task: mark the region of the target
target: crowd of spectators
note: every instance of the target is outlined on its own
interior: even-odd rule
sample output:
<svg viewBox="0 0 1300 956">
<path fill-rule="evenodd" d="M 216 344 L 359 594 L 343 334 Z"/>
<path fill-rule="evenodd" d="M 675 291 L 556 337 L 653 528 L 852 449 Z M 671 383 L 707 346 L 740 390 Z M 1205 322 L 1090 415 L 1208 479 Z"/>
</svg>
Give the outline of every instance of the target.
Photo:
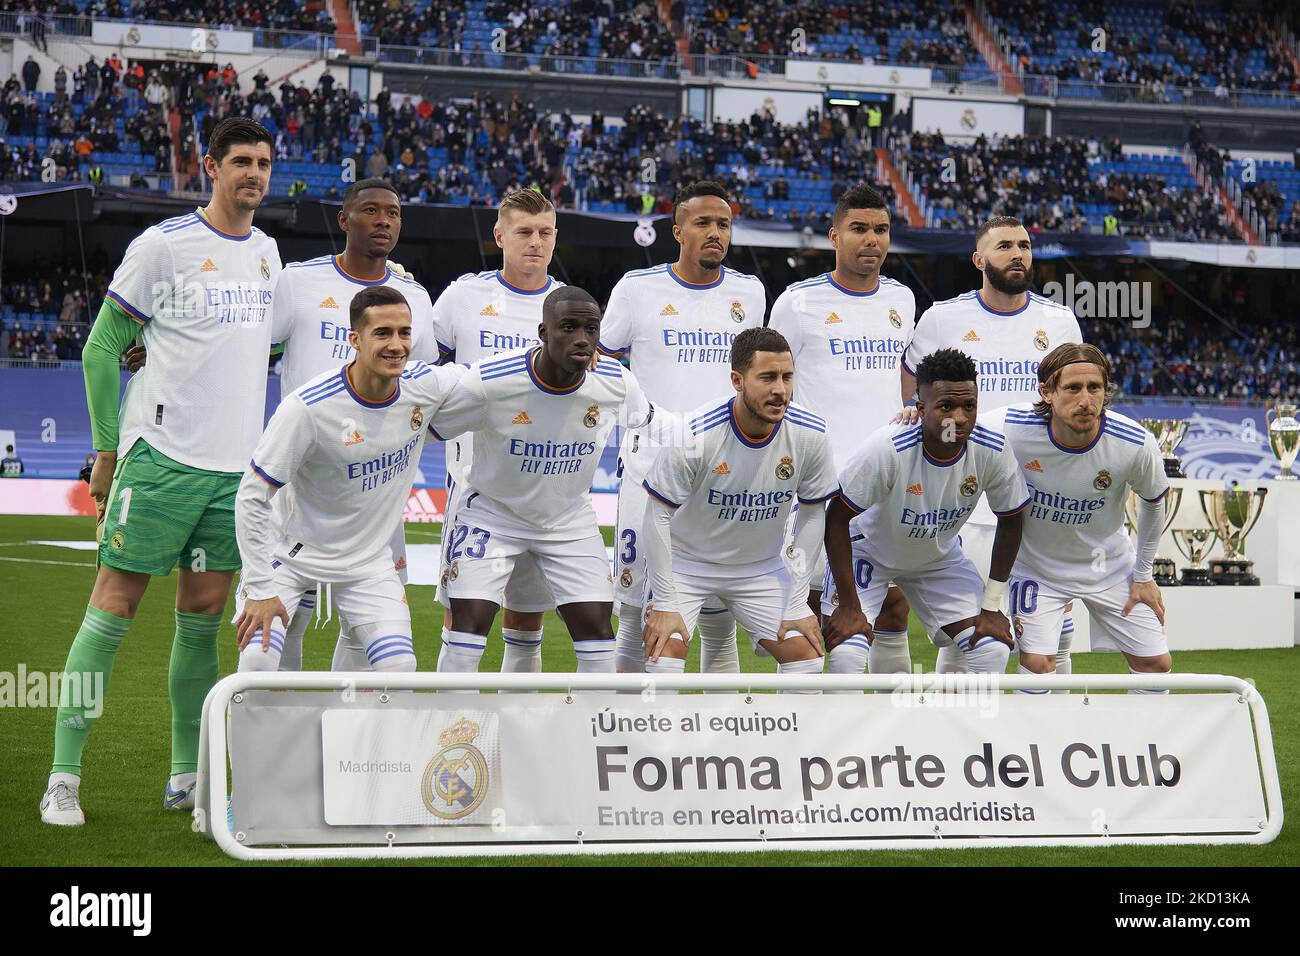
<svg viewBox="0 0 1300 956">
<path fill-rule="evenodd" d="M 1055 76 L 1060 80 L 1135 86 L 1134 99 L 1147 102 L 1170 102 L 1170 90 L 1202 93 L 1204 98 L 1228 103 L 1231 89 L 1300 93 L 1300 85 L 1291 61 L 1279 49 L 1268 17 L 1253 11 L 1207 7 L 1184 1 L 1170 5 L 1158 34 L 1121 30 L 1112 23 L 1101 0 L 1079 0 L 1072 6 L 1051 0 L 987 0 L 991 15 L 1005 28 L 1014 58 L 1025 73 Z M 1257 73 L 1248 63 L 1256 53 L 1262 55 L 1263 69 Z M 1073 39 L 1072 45 L 1059 44 L 1055 31 L 1066 31 Z M 1203 45 L 1203 52 L 1192 46 L 1193 39 Z"/>
<path fill-rule="evenodd" d="M 333 34 L 335 27 L 328 0 L 188 0 L 95 0 L 88 4 L 79 5 L 68 0 L 61 2 L 38 2 L 34 0 L 0 0 L 0 12 L 26 13 L 34 19 L 37 15 L 86 16 L 108 19 L 196 24 L 212 28 L 233 27 L 294 30 Z"/>
<path fill-rule="evenodd" d="M 968 38 L 964 5 L 956 0 L 921 0 L 905 4 L 894 0 L 864 0 L 851 4 L 828 4 L 819 0 L 723 0 L 708 5 L 707 11 L 686 20 L 692 54 L 768 55 L 883 63 L 957 65 L 980 62 L 980 55 Z M 898 31 L 938 31 L 943 37 L 918 43 L 909 36 L 892 58 L 889 49 L 890 33 Z M 818 39 L 824 34 L 848 33 L 853 39 L 844 51 L 824 49 Z"/>
<path fill-rule="evenodd" d="M 37 259 L 20 270 L 7 269 L 0 278 L 0 306 L 10 318 L 0 318 L 0 358 L 23 359 L 41 361 L 78 360 L 94 316 L 103 300 L 110 276 L 108 259 L 103 249 L 96 249 L 84 269 L 71 259 Z M 91 298 L 87 308 L 87 292 Z"/>
<path fill-rule="evenodd" d="M 1242 239 L 1228 222 L 1217 190 L 1181 189 L 1157 174 L 1111 172 L 1089 169 L 1090 160 L 1122 161 L 1123 153 L 1118 139 L 1090 140 L 1072 137 L 980 136 L 969 144 L 948 143 L 940 133 L 897 134 L 892 140 L 896 160 L 906 163 L 920 190 L 938 212 L 935 223 L 939 228 L 974 229 L 990 215 L 1011 215 L 1021 219 L 1031 231 L 1087 232 L 1093 228 L 1082 206 L 1111 206 L 1116 235 L 1198 242 L 1224 242 Z"/>
</svg>

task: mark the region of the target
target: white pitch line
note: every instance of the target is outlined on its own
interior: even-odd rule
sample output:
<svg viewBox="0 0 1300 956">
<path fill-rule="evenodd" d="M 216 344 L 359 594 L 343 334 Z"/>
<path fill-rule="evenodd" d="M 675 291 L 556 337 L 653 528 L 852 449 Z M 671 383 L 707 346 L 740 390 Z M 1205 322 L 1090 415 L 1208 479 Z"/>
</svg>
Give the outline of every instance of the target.
<svg viewBox="0 0 1300 956">
<path fill-rule="evenodd" d="M 96 567 L 95 563 L 77 562 L 72 562 L 0 556 L 0 561 L 66 566 L 92 568 Z"/>
</svg>

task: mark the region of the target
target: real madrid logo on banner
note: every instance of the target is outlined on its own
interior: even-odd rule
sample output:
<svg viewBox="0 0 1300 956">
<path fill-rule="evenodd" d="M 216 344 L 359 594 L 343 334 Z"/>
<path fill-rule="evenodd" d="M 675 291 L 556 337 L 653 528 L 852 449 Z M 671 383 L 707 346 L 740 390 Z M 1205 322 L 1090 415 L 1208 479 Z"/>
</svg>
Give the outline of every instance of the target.
<svg viewBox="0 0 1300 956">
<path fill-rule="evenodd" d="M 897 329 L 902 327 L 902 319 L 900 313 L 894 308 L 889 308 L 889 319 L 892 326 Z"/>
<path fill-rule="evenodd" d="M 583 419 L 584 427 L 591 428 L 595 428 L 599 421 L 599 414 L 600 410 L 598 404 L 593 403 L 587 409 Z"/>
<path fill-rule="evenodd" d="M 1047 351 L 1049 347 L 1050 343 L 1048 336 L 1045 330 L 1041 329 L 1037 329 L 1034 336 L 1034 344 L 1035 348 L 1041 351 Z"/>
<path fill-rule="evenodd" d="M 410 419 L 410 426 L 413 431 L 418 431 L 423 423 L 422 407 L 418 406 L 414 406 Z"/>
<path fill-rule="evenodd" d="M 262 256 L 260 264 L 260 272 L 264 280 L 270 280 L 270 271 L 268 262 L 266 258 Z"/>
<path fill-rule="evenodd" d="M 462 718 L 444 729 L 438 736 L 439 750 L 426 766 L 421 782 L 421 797 L 425 807 L 430 813 L 442 819 L 451 820 L 461 819 L 473 813 L 482 803 L 488 792 L 490 785 L 487 760 L 473 741 L 479 736 L 481 729 L 475 722 Z"/>
<path fill-rule="evenodd" d="M 744 321 L 745 317 L 745 312 L 740 301 L 734 299 L 731 303 L 730 310 L 731 319 L 736 323 L 740 323 Z"/>
<path fill-rule="evenodd" d="M 777 477 L 782 480 L 788 480 L 792 478 L 794 474 L 794 464 L 792 458 L 788 456 L 784 456 L 776 467 L 775 472 Z"/>
<path fill-rule="evenodd" d="M 1101 469 L 1093 481 L 1093 485 L 1095 489 L 1104 491 L 1111 486 L 1112 480 L 1110 472 L 1106 469 Z"/>
<path fill-rule="evenodd" d="M 978 490 L 978 483 L 975 475 L 967 475 L 960 487 L 960 491 L 963 496 L 970 497 L 975 495 Z"/>
</svg>

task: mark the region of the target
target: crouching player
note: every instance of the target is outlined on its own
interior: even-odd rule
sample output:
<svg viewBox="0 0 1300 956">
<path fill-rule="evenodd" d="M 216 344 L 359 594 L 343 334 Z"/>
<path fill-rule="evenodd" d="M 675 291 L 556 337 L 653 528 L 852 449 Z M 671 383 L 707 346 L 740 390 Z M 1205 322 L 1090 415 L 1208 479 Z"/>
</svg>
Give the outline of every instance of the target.
<svg viewBox="0 0 1300 956">
<path fill-rule="evenodd" d="M 1001 609 L 1019 546 L 1028 490 L 1002 434 L 977 424 L 977 371 L 972 359 L 956 349 L 940 349 L 926 356 L 916 368 L 919 425 L 891 425 L 874 432 L 851 458 L 839 476 L 840 492 L 828 508 L 825 541 L 829 569 L 823 597 L 830 672 L 861 674 L 867 664 L 867 650 L 857 636 L 873 639 L 869 621 L 878 615 L 891 581 L 899 587 L 935 642 L 950 640 L 959 650 L 972 673 L 1004 673 L 1012 646 L 1011 625 Z M 997 519 L 987 588 L 975 564 L 961 551 L 958 533 L 985 494 Z M 859 535 L 851 536 L 848 522 L 860 513 Z"/>
<path fill-rule="evenodd" d="M 641 534 L 647 557 L 650 588 L 643 631 L 648 673 L 682 673 L 689 639 L 705 602 L 716 597 L 748 632 L 756 654 L 774 656 L 782 673 L 821 673 L 823 653 L 818 624 L 807 604 L 810 577 L 824 529 L 824 502 L 838 490 L 825 421 L 791 402 L 795 373 L 789 346 L 783 335 L 769 328 L 751 328 L 737 335 L 731 347 L 731 379 L 735 394 L 724 400 L 710 402 L 686 416 L 682 438 L 659 455 L 643 485 L 650 499 Z M 796 498 L 800 505 L 794 527 L 793 576 L 783 560 L 784 529 Z"/>
<path fill-rule="evenodd" d="M 419 361 L 406 367 L 412 344 L 412 313 L 402 293 L 386 285 L 361 290 L 351 301 L 349 344 L 357 352 L 354 362 L 315 377 L 281 402 L 257 446 L 236 498 L 236 528 L 243 569 L 235 622 L 241 649 L 240 671 L 275 671 L 279 666 L 287 626 L 303 598 L 322 584 L 322 605 L 331 599 L 348 629 L 359 641 L 373 670 L 414 671 L 415 664 L 409 608 L 390 548 L 415 476 L 429 420 L 465 371 L 457 366 L 433 367 Z"/>
<path fill-rule="evenodd" d="M 458 505 L 444 556 L 453 629 L 445 636 L 438 662 L 438 672 L 477 672 L 492 625 L 516 566 L 532 560 L 555 596 L 557 610 L 573 637 L 579 672 L 614 672 L 614 639 L 611 625 L 613 586 L 610 565 L 589 494 L 602 449 L 615 423 L 640 428 L 656 416 L 634 376 L 613 359 L 602 359 L 590 369 L 599 338 L 602 314 L 591 294 L 573 285 L 549 292 L 543 304 L 538 347 L 505 353 L 475 362 L 433 421 L 434 433 L 445 440 L 473 432 L 473 462 L 458 492 Z"/>
<path fill-rule="evenodd" d="M 1152 578 L 1152 564 L 1163 526 L 1163 499 L 1170 487 L 1155 438 L 1137 422 L 1107 410 L 1112 392 L 1109 360 L 1093 345 L 1063 344 L 1044 358 L 1038 370 L 1040 402 L 1009 405 L 990 416 L 990 427 L 1002 431 L 1026 478 L 1032 501 L 1026 512 L 1022 544 L 1010 578 L 1011 612 L 1017 623 L 1020 673 L 1049 674 L 1055 670 L 1061 619 L 1070 600 L 1081 599 L 1090 611 L 1092 650 L 1122 651 L 1132 673 L 1167 673 L 1172 666 L 1163 629 L 1164 608 L 1160 590 Z M 1136 550 L 1122 526 L 1130 487 L 1139 497 Z"/>
</svg>

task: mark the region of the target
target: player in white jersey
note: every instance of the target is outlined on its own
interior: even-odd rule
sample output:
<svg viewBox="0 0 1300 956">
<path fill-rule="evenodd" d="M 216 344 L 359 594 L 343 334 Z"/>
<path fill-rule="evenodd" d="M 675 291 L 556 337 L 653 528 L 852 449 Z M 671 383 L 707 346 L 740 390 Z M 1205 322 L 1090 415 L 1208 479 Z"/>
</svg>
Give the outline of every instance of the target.
<svg viewBox="0 0 1300 956">
<path fill-rule="evenodd" d="M 536 189 L 519 189 L 502 197 L 492 234 L 503 255 L 502 269 L 461 276 L 443 291 L 434 306 L 435 335 L 442 358 L 468 366 L 501 353 L 538 346 L 543 303 L 550 292 L 564 284 L 548 275 L 557 237 L 556 216 L 553 204 Z M 531 557 L 521 556 L 505 592 L 502 626 L 503 645 L 502 672 L 540 672 L 544 613 L 556 604 L 550 589 Z M 465 433 L 447 443 L 448 499 L 443 522 L 443 565 L 446 572 L 451 529 L 455 527 L 455 512 L 472 463 L 472 433 Z M 442 639 L 445 644 L 453 626 L 446 580 L 441 580 L 437 595 L 444 608 Z"/>
<path fill-rule="evenodd" d="M 904 392 L 914 394 L 914 370 L 925 356 L 940 348 L 957 348 L 972 357 L 979 371 L 979 405 L 986 414 L 1010 403 L 1037 400 L 1037 367 L 1048 351 L 1061 344 L 1083 342 L 1078 322 L 1070 308 L 1030 291 L 1033 260 L 1032 242 L 1025 227 L 1015 218 L 1003 216 L 988 219 L 977 232 L 972 264 L 984 274 L 981 288 L 934 304 L 921 315 L 904 357 L 902 372 Z M 962 535 L 962 546 L 986 578 L 995 518 L 984 503 L 973 514 Z M 950 647 L 940 647 L 936 668 L 941 673 L 961 670 L 960 656 Z M 1068 641 L 1074 625 L 1068 618 L 1063 622 L 1062 651 L 1057 670 L 1069 673 Z"/>
<path fill-rule="evenodd" d="M 726 392 L 730 386 L 730 345 L 743 329 L 764 325 L 767 295 L 760 279 L 728 269 L 723 264 L 730 245 L 731 213 L 726 191 L 719 183 L 703 181 L 682 188 L 675 201 L 673 235 L 681 246 L 678 261 L 627 273 L 613 288 L 602 325 L 601 350 L 612 357 L 627 354 L 631 367 L 657 407 L 682 414 Z M 616 589 L 619 605 L 619 670 L 641 671 L 644 648 L 641 630 L 646 580 L 644 555 L 638 541 L 648 501 L 642 484 L 658 453 L 645 436 L 631 430 L 624 435 L 620 451 L 620 485 L 615 549 Z M 718 602 L 709 602 L 700 619 L 702 672 L 738 672 L 734 617 Z"/>
<path fill-rule="evenodd" d="M 610 619 L 613 595 L 610 567 L 589 494 L 601 451 L 615 424 L 643 427 L 655 414 L 633 375 L 613 360 L 602 360 L 592 369 L 601 323 L 599 306 L 586 291 L 567 285 L 550 293 L 545 300 L 539 346 L 475 363 L 432 422 L 434 433 L 445 440 L 473 430 L 474 459 L 449 538 L 447 587 L 455 625 L 439 652 L 440 672 L 476 672 L 492 625 L 518 559 L 530 554 L 547 581 L 574 643 L 579 672 L 613 672 L 614 642 Z"/>
<path fill-rule="evenodd" d="M 239 557 L 234 531 L 234 500 L 239 478 L 263 426 L 272 291 L 281 265 L 276 243 L 251 224 L 271 176 L 273 138 L 263 126 L 249 119 L 229 118 L 214 128 L 203 163 L 214 188 L 209 206 L 150 227 L 131 243 L 111 282 L 82 357 L 97 455 L 89 483 L 101 517 L 102 533 L 96 582 L 63 671 L 105 688 L 119 646 L 153 575 L 166 576 L 180 562 L 169 686 L 172 715 L 171 775 L 164 796 L 164 808 L 192 809 L 200 714 L 205 695 L 218 677 L 216 634 Z M 84 699 L 79 707 L 65 700 L 56 717 L 54 763 L 41 807 L 43 822 L 61 825 L 84 824 L 79 795 L 82 749 L 100 708 Z M 119 411 L 119 357 L 138 332 L 155 359 L 129 383 Z"/>
<path fill-rule="evenodd" d="M 829 507 L 825 540 L 829 569 L 822 609 L 830 616 L 825 629 L 832 673 L 862 673 L 867 655 L 847 641 L 855 635 L 870 636 L 869 620 L 879 611 L 890 581 L 902 589 L 935 644 L 956 646 L 968 668 L 975 673 L 1004 673 L 1012 644 L 1010 623 L 1000 609 L 1019 544 L 1029 492 L 1002 434 L 977 424 L 977 372 L 971 359 L 953 348 L 930 353 L 917 367 L 921 423 L 891 425 L 874 432 L 852 457 L 840 476 L 840 495 Z M 992 547 L 991 574 L 987 585 L 956 539 L 981 496 L 987 496 L 998 521 Z M 862 514 L 857 534 L 850 533 L 850 518 Z"/>
<path fill-rule="evenodd" d="M 401 578 L 393 563 L 391 538 L 400 524 L 426 434 L 426 422 L 441 406 L 464 369 L 407 362 L 412 348 L 413 314 L 401 291 L 377 284 L 350 299 L 348 340 L 356 356 L 350 363 L 320 374 L 282 401 L 258 444 L 239 489 L 236 516 L 243 570 L 236 622 L 241 651 L 240 671 L 277 670 L 287 627 L 302 598 L 320 585 L 364 650 L 369 668 L 413 672 L 416 664 L 409 611 Z"/>
<path fill-rule="evenodd" d="M 847 190 L 836 204 L 829 236 L 836 253 L 835 271 L 790 286 L 774 303 L 768 325 L 787 336 L 798 373 L 800 403 L 825 419 L 838 473 L 868 433 L 889 422 L 914 393 L 899 394 L 899 364 L 915 324 L 915 298 L 908 287 L 879 273 L 890 246 L 890 215 L 883 196 L 864 183 Z M 890 588 L 877 620 L 869 651 L 871 673 L 911 671 L 907 629 L 909 607 L 899 588 Z M 808 606 L 819 612 L 825 567 L 824 548 L 816 547 Z"/>
<path fill-rule="evenodd" d="M 794 364 L 785 337 L 768 327 L 742 331 L 731 347 L 732 396 L 707 402 L 685 416 L 689 434 L 660 453 L 643 484 L 651 498 L 641 533 L 649 577 L 644 634 L 647 673 L 682 673 L 688 643 L 705 600 L 719 599 L 745 628 L 757 654 L 775 656 L 781 673 L 821 673 L 823 653 L 818 622 L 807 602 L 812 560 L 796 560 L 794 576 L 783 558 L 786 521 L 797 499 L 801 506 L 795 519 L 794 546 L 798 555 L 813 555 L 819 548 L 825 521 L 824 502 L 839 491 L 825 420 L 790 402 L 795 382 Z"/>
<path fill-rule="evenodd" d="M 391 266 L 388 257 L 401 237 L 401 202 L 391 183 L 379 177 L 353 183 L 346 191 L 336 220 L 346 239 L 342 253 L 288 264 L 280 275 L 273 300 L 272 339 L 284 347 L 281 363 L 280 392 L 282 400 L 325 371 L 335 370 L 353 360 L 356 353 L 350 342 L 349 304 L 357 293 L 368 288 L 388 286 L 401 291 L 412 312 L 411 359 L 436 365 L 439 357 L 432 322 L 432 301 L 422 285 Z M 300 669 L 302 636 L 313 615 L 317 596 L 305 596 L 285 636 L 280 669 Z M 370 666 L 358 640 L 344 628 L 340 631 L 331 665 L 334 671 L 368 670 Z M 394 564 L 405 584 L 406 564 L 404 529 L 399 521 L 391 542 Z"/>
<path fill-rule="evenodd" d="M 1011 609 L 1018 628 L 1019 673 L 1053 673 L 1061 621 L 1067 602 L 1080 598 L 1091 614 L 1091 649 L 1123 652 L 1133 673 L 1167 673 L 1172 666 L 1163 629 L 1164 609 L 1160 591 L 1152 576 L 1152 564 L 1163 526 L 1163 499 L 1169 489 L 1161 453 L 1152 435 L 1140 424 L 1107 408 L 1112 392 L 1109 360 L 1093 345 L 1065 344 L 1054 349 L 1039 366 L 1040 402 L 1014 404 L 979 420 L 1004 433 L 1028 484 L 1032 500 L 1026 511 L 1022 543 L 1010 580 Z M 1136 549 L 1124 529 L 1125 503 L 1130 489 L 1140 497 Z"/>
</svg>

